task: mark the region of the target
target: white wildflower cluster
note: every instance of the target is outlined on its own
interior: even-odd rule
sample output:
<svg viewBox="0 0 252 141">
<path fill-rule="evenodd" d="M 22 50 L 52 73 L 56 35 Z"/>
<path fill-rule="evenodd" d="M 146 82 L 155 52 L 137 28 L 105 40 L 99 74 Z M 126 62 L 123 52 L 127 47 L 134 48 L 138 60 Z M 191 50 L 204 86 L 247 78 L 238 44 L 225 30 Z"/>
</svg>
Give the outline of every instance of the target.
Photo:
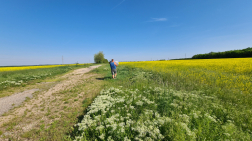
<svg viewBox="0 0 252 141">
<path fill-rule="evenodd" d="M 180 115 L 179 116 L 181 121 L 188 124 L 190 121 L 190 117 L 188 115 L 184 114 Z"/>
<path fill-rule="evenodd" d="M 146 109 L 139 117 L 139 121 L 134 125 L 133 124 L 132 130 L 137 132 L 138 134 L 139 132 L 138 136 L 136 136 L 135 140 L 145 139 L 149 137 L 147 136 L 150 136 L 150 139 L 155 140 L 160 140 L 164 138 L 164 136 L 160 133 L 159 126 L 161 125 L 160 121 L 164 121 L 166 120 L 162 119 L 164 117 L 160 117 L 159 114 L 154 112 L 154 111 Z M 156 113 L 156 118 L 154 119 L 152 119 L 154 113 L 155 115 Z"/>
<path fill-rule="evenodd" d="M 0 85 L 9 86 L 17 85 L 15 86 L 17 86 L 22 84 L 23 82 L 23 80 L 17 81 L 9 81 L 8 80 L 1 82 Z"/>
<path fill-rule="evenodd" d="M 215 116 L 215 110 L 222 111 L 226 114 L 227 110 L 223 108 L 220 101 L 216 98 L 212 96 L 206 96 L 203 92 L 199 93 L 195 92 L 182 92 L 169 89 L 164 89 L 160 87 L 145 87 L 141 89 L 125 89 L 121 87 L 117 88 L 112 87 L 101 91 L 100 94 L 87 109 L 87 113 L 81 122 L 77 124 L 81 133 L 81 134 L 74 139 L 79 140 L 88 140 L 88 136 L 93 136 L 89 138 L 100 140 L 126 140 L 124 141 L 133 140 L 166 140 L 168 136 L 171 137 L 176 133 L 173 132 L 180 132 L 178 134 L 190 140 L 197 140 L 196 135 L 206 128 L 213 128 L 213 130 L 219 130 L 215 127 L 219 127 L 221 134 L 227 138 L 234 136 L 236 131 L 238 131 L 238 127 L 235 126 L 230 115 L 225 117 L 231 120 L 221 126 L 217 125 L 224 122 Z M 199 130 L 197 125 L 191 125 L 194 123 L 202 123 Z M 165 133 L 169 135 L 161 134 L 161 128 L 162 131 L 168 129 Z M 203 124 L 206 122 L 211 124 L 207 127 Z"/>
<path fill-rule="evenodd" d="M 205 113 L 204 116 L 205 117 L 211 121 L 213 122 L 217 122 L 215 118 L 217 117 L 213 116 L 209 115 L 211 114 Z"/>
<path fill-rule="evenodd" d="M 160 94 L 165 90 L 159 87 L 156 87 L 153 89 L 155 95 L 156 94 Z"/>
<path fill-rule="evenodd" d="M 192 118 L 193 117 L 196 119 L 200 117 L 201 117 L 201 112 L 199 111 L 192 111 L 191 116 L 192 114 Z"/>
<path fill-rule="evenodd" d="M 149 94 L 150 92 L 150 90 L 148 89 L 146 90 L 144 90 L 143 93 L 145 94 Z"/>
<path fill-rule="evenodd" d="M 147 97 L 142 96 L 142 100 L 148 104 L 154 104 L 154 102 L 149 100 L 150 99 L 145 98 Z"/>
<path fill-rule="evenodd" d="M 175 108 L 177 108 L 179 105 L 175 103 L 173 103 L 169 104 Z"/>
<path fill-rule="evenodd" d="M 88 107 L 88 110 L 87 115 L 91 115 L 93 113 L 97 113 L 95 112 L 102 111 L 100 112 L 105 113 L 107 112 L 106 109 L 111 108 L 109 107 L 113 106 L 113 104 L 115 100 L 115 99 L 108 95 L 101 95 L 97 97 L 91 105 L 91 106 Z"/>
<path fill-rule="evenodd" d="M 215 103 L 212 103 L 212 107 L 216 109 L 223 109 L 223 106 L 219 104 Z"/>
<path fill-rule="evenodd" d="M 117 88 L 112 87 L 108 89 L 103 89 L 100 93 L 100 95 L 112 95 L 120 93 L 123 93 L 123 91 Z"/>
<path fill-rule="evenodd" d="M 132 141 L 127 137 L 128 136 L 124 137 L 124 141 Z"/>
<path fill-rule="evenodd" d="M 236 133 L 237 131 L 237 127 L 230 121 L 229 121 L 224 125 L 222 126 L 222 130 L 223 129 L 225 133 L 223 134 L 226 135 L 228 137 Z"/>
<path fill-rule="evenodd" d="M 145 103 L 147 105 L 151 105 L 155 104 L 154 101 L 149 100 L 147 97 L 141 95 L 138 89 L 132 90 L 122 90 L 114 87 L 101 91 L 99 96 L 96 97 L 92 104 L 88 107 L 87 112 L 83 119 L 78 125 L 78 130 L 83 133 L 76 137 L 75 140 L 81 140 L 86 138 L 88 131 L 95 132 L 97 136 L 95 138 L 102 140 L 116 140 L 115 136 L 121 135 L 123 140 L 132 140 L 124 135 L 129 131 L 134 131 L 134 139 L 145 140 L 160 140 L 164 138 L 159 129 L 165 122 L 171 122 L 171 119 L 168 117 L 161 117 L 159 113 L 155 111 L 148 109 L 144 109 L 141 114 L 137 115 L 136 111 L 138 107 L 134 106 L 138 106 L 142 107 Z"/>
<path fill-rule="evenodd" d="M 140 100 L 136 102 L 136 105 L 141 106 L 143 105 L 143 102 Z"/>
<path fill-rule="evenodd" d="M 138 71 L 134 74 L 135 76 L 134 75 L 133 80 L 147 80 L 149 78 L 150 74 L 142 71 Z"/>
<path fill-rule="evenodd" d="M 178 97 L 176 98 L 182 99 L 184 97 L 184 93 L 180 92 L 176 92 L 172 94 L 174 95 L 172 96 Z"/>
<path fill-rule="evenodd" d="M 216 116 L 215 115 L 211 115 L 207 113 L 203 115 L 202 115 L 200 111 L 196 110 L 198 109 L 197 104 L 201 101 L 205 101 L 207 105 L 206 104 L 206 108 L 208 105 L 209 109 L 211 109 L 216 108 L 214 109 L 219 109 L 223 108 L 221 105 L 214 103 L 211 102 L 216 99 L 215 98 L 215 97 L 206 96 L 205 94 L 199 95 L 200 94 L 191 93 L 187 93 L 175 91 L 170 91 L 171 96 L 173 96 L 174 97 L 173 102 L 169 105 L 175 109 L 180 110 L 185 110 L 190 109 L 191 112 L 188 114 L 187 115 L 189 115 L 193 117 L 195 119 L 201 118 L 205 118 L 211 121 L 216 123 L 218 120 Z M 190 122 L 189 117 L 187 116 L 186 117 L 181 115 L 180 115 L 180 120 Z M 182 118 L 183 116 L 183 119 L 181 119 Z"/>
<path fill-rule="evenodd" d="M 187 124 L 182 122 L 180 122 L 179 125 L 186 131 L 187 135 L 188 135 L 193 138 L 196 138 L 196 134 L 188 128 Z"/>
<path fill-rule="evenodd" d="M 132 89 L 127 89 L 126 92 L 128 92 L 128 93 L 132 95 L 130 96 L 134 96 L 133 97 L 137 95 L 137 91 L 131 90 Z"/>
<path fill-rule="evenodd" d="M 85 115 L 82 121 L 80 121 L 82 122 L 77 124 L 79 128 L 80 131 L 83 131 L 88 128 L 92 126 L 95 126 L 96 120 L 94 120 L 89 116 L 91 115 Z"/>
<path fill-rule="evenodd" d="M 172 119 L 168 117 L 161 117 L 157 116 L 157 119 L 152 122 L 155 122 L 157 124 L 162 125 L 166 123 L 168 123 L 172 122 Z"/>
<path fill-rule="evenodd" d="M 10 86 L 18 86 L 28 81 L 29 80 L 33 80 L 38 79 L 42 77 L 45 77 L 52 74 L 48 74 L 47 73 L 43 74 L 36 75 L 26 76 L 21 76 L 21 79 L 23 80 L 8 80 L 0 82 L 0 87 L 1 85 L 5 87 Z"/>
</svg>

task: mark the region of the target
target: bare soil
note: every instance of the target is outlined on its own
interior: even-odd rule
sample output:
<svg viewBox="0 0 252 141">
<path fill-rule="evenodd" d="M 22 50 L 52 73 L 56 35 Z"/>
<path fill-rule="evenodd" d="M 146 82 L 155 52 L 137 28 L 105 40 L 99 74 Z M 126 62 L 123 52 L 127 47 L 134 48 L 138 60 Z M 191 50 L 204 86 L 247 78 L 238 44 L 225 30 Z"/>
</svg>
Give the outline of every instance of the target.
<svg viewBox="0 0 252 141">
<path fill-rule="evenodd" d="M 26 100 L 26 98 L 32 98 L 32 94 L 36 91 L 40 90 L 38 89 L 30 89 L 32 90 L 27 90 L 19 93 L 13 94 L 13 95 L 1 98 L 0 99 L 0 116 L 6 112 L 8 112 L 8 111 L 16 106 L 19 106 L 22 102 Z"/>
</svg>

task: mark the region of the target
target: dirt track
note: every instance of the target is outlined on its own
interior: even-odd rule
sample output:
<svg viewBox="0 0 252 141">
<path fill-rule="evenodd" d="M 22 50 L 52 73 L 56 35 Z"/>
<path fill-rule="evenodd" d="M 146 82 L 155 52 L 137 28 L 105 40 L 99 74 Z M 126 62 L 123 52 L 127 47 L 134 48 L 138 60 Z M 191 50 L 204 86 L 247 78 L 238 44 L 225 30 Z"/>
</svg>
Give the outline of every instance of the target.
<svg viewBox="0 0 252 141">
<path fill-rule="evenodd" d="M 86 79 L 92 77 L 92 74 L 84 74 L 98 67 L 100 67 L 100 65 L 97 66 L 92 66 L 88 68 L 85 68 L 79 69 L 60 77 L 65 80 L 58 83 L 52 87 L 48 90 L 40 94 L 35 98 L 32 98 L 32 95 L 37 89 L 29 90 L 25 91 L 22 93 L 14 94 L 8 97 L 5 97 L 0 99 L 0 103 L 1 109 L 5 109 L 1 112 L 0 110 L 0 127 L 5 123 L 6 123 L 17 117 L 22 117 L 26 110 L 35 115 L 45 114 L 39 110 L 41 103 L 44 103 L 42 104 L 47 106 L 44 107 L 50 108 L 54 108 L 47 105 L 50 101 L 51 101 L 57 98 L 58 97 L 53 96 L 53 94 L 73 87 L 80 83 L 82 83 Z M 20 128 L 24 131 L 29 131 L 35 124 L 36 126 L 36 121 L 34 121 L 29 124 L 22 125 Z M 33 99 L 28 102 L 22 102 L 27 98 L 25 97 L 29 97 Z M 8 110 L 12 108 L 13 106 L 17 106 L 20 105 L 21 103 L 21 107 L 17 107 L 12 110 L 8 112 Z M 4 112 L 6 112 L 7 116 L 1 116 Z M 40 85 L 42 84 L 38 84 L 38 86 Z M 54 106 L 56 105 L 51 105 Z"/>
</svg>

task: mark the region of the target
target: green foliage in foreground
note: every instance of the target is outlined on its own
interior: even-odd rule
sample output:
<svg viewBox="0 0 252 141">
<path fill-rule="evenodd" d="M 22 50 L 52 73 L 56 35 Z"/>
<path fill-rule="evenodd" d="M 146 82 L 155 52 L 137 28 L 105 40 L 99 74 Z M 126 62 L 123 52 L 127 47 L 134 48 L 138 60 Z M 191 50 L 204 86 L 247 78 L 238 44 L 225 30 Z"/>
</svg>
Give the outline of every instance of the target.
<svg viewBox="0 0 252 141">
<path fill-rule="evenodd" d="M 251 140 L 252 136 L 252 114 L 251 105 L 238 105 L 233 101 L 228 100 L 224 101 L 225 97 L 220 98 L 213 93 L 208 93 L 214 91 L 205 88 L 188 91 L 184 91 L 187 84 L 180 83 L 181 86 L 175 85 L 168 85 L 167 78 L 164 79 L 163 74 L 155 74 L 138 69 L 121 66 L 118 69 L 118 78 L 114 80 L 110 76 L 108 67 L 97 68 L 96 72 L 101 73 L 108 73 L 104 80 L 110 83 L 106 85 L 104 89 L 88 108 L 86 114 L 80 123 L 77 124 L 78 129 L 75 134 L 75 140 Z M 176 80 L 169 80 L 174 82 Z"/>
<path fill-rule="evenodd" d="M 0 91 L 7 88 L 12 87 L 20 86 L 24 86 L 28 83 L 34 80 L 43 79 L 44 79 L 48 77 L 52 77 L 59 74 L 65 73 L 73 69 L 90 66 L 90 64 L 84 64 L 86 65 L 70 66 L 66 66 L 50 68 L 35 69 L 25 70 L 16 71 L 0 72 Z"/>
<path fill-rule="evenodd" d="M 248 47 L 248 48 L 240 50 L 233 50 L 222 52 L 212 52 L 205 54 L 198 54 L 193 56 L 192 59 L 204 59 L 219 58 L 237 58 L 252 57 L 252 47 Z"/>
</svg>

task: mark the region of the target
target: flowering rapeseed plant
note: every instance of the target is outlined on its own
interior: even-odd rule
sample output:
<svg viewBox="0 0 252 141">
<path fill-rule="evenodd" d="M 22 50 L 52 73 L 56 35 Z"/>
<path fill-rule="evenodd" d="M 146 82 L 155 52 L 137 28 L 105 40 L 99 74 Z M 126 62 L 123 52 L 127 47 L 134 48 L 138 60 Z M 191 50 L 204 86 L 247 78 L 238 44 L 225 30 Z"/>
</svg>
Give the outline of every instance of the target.
<svg viewBox="0 0 252 141">
<path fill-rule="evenodd" d="M 142 68 L 142 69 L 161 73 L 177 78 L 181 78 L 183 81 L 183 83 L 192 83 L 203 84 L 209 87 L 216 87 L 220 89 L 220 90 L 224 88 L 245 94 L 252 94 L 252 58 L 233 58 L 229 59 L 204 59 L 182 60 L 156 61 L 129 62 L 121 62 L 121 65 L 126 65 L 126 66 Z"/>
<path fill-rule="evenodd" d="M 0 72 L 11 71 L 17 71 L 22 70 L 33 69 L 46 68 L 50 68 L 64 66 L 72 66 L 77 65 L 75 64 L 68 64 L 66 65 L 50 65 L 36 66 L 27 66 L 13 67 L 0 67 Z M 78 65 L 83 65 L 85 64 L 76 64 Z"/>
</svg>

